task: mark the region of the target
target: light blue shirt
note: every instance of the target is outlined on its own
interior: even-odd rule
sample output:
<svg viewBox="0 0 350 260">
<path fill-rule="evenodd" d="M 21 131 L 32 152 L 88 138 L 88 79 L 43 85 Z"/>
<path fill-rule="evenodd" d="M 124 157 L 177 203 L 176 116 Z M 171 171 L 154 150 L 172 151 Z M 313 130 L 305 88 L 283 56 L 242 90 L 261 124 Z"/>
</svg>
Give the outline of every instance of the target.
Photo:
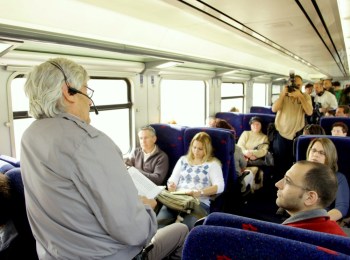
<svg viewBox="0 0 350 260">
<path fill-rule="evenodd" d="M 21 164 L 28 217 L 38 248 L 41 259 L 131 259 L 151 240 L 157 229 L 156 217 L 151 207 L 145 205 L 139 200 L 137 191 L 126 169 L 119 149 L 108 136 L 77 118 L 68 114 L 62 114 L 54 118 L 47 118 L 34 121 L 24 134 L 22 140 Z"/>
</svg>

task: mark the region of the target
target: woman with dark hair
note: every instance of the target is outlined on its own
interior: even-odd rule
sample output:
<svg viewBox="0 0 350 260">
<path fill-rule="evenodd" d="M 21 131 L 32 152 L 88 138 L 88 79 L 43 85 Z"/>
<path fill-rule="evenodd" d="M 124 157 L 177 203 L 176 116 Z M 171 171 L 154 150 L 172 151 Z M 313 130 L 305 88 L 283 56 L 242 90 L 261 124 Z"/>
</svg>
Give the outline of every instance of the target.
<svg viewBox="0 0 350 260">
<path fill-rule="evenodd" d="M 338 182 L 338 188 L 335 201 L 327 208 L 330 219 L 335 221 L 339 220 L 345 216 L 348 212 L 349 208 L 349 188 L 348 183 L 346 178 L 343 173 L 338 172 L 338 168 L 337 161 L 338 161 L 337 152 L 336 148 L 334 144 L 330 139 L 326 138 L 314 138 L 310 143 L 308 147 L 306 156 L 308 161 L 312 161 L 317 162 L 328 165 L 334 172 L 336 174 Z"/>
<path fill-rule="evenodd" d="M 249 166 L 249 160 L 253 161 L 263 157 L 268 153 L 269 144 L 268 137 L 262 131 L 262 121 L 260 117 L 255 116 L 250 119 L 249 123 L 251 127 L 251 131 L 244 131 L 241 135 L 237 143 L 238 146 L 241 147 L 242 151 L 248 162 L 248 166 L 246 169 L 251 171 L 254 176 L 254 181 L 252 187 L 252 191 L 259 189 L 263 186 L 263 171 L 256 166 Z"/>
<path fill-rule="evenodd" d="M 325 132 L 325 131 L 320 125 L 316 124 L 309 124 L 305 126 L 303 130 L 303 135 L 326 135 Z"/>
</svg>

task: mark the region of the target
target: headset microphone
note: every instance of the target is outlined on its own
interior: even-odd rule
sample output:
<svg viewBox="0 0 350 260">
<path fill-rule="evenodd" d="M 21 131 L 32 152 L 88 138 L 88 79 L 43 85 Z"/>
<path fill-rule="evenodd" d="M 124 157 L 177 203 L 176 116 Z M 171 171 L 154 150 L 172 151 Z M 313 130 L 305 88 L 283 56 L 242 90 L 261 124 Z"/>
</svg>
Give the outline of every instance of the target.
<svg viewBox="0 0 350 260">
<path fill-rule="evenodd" d="M 99 114 L 98 110 L 95 105 L 93 100 L 89 96 L 82 92 L 74 88 L 70 87 L 68 87 L 68 93 L 71 95 L 80 94 L 85 96 L 86 97 L 92 102 L 94 111 L 97 116 Z"/>
</svg>

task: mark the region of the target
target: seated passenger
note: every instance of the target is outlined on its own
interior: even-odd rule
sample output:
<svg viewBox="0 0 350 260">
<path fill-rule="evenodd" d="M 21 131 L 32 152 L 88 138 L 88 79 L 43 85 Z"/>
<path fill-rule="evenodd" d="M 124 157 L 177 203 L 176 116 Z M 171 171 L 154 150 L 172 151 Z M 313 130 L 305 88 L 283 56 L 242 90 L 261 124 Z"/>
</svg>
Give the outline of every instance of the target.
<svg viewBox="0 0 350 260">
<path fill-rule="evenodd" d="M 0 220 L 0 236 L 2 237 L 0 241 L 0 259 L 23 259 L 23 252 L 25 252 L 25 259 L 32 260 L 37 260 L 38 258 L 36 251 L 36 243 L 34 238 L 27 218 L 23 186 L 20 176 L 14 176 L 14 174 L 20 175 L 20 172 L 15 172 L 9 171 L 11 177 L 8 176 L 0 172 L 0 203 L 1 207 Z"/>
<path fill-rule="evenodd" d="M 249 170 L 246 169 L 247 164 L 247 160 L 245 158 L 241 148 L 237 145 L 235 145 L 234 159 L 235 167 L 235 172 L 241 181 L 241 192 L 245 192 L 249 184 L 251 188 L 253 184 L 253 173 Z M 219 128 L 227 129 L 232 131 L 234 136 L 235 136 L 234 127 L 229 124 L 226 120 L 222 119 L 216 118 L 212 124 L 212 127 Z"/>
<path fill-rule="evenodd" d="M 125 164 L 129 166 L 133 166 L 139 170 L 143 174 L 157 185 L 161 185 L 163 184 L 167 174 L 169 166 L 169 160 L 167 154 L 164 152 L 155 144 L 157 139 L 155 129 L 151 126 L 145 126 L 140 129 L 138 133 L 140 147 L 136 148 L 125 161 Z"/>
<path fill-rule="evenodd" d="M 339 105 L 337 109 L 336 110 L 335 116 L 338 117 L 349 117 L 350 107 L 347 105 Z"/>
<path fill-rule="evenodd" d="M 204 132 L 199 132 L 192 138 L 187 155 L 180 157 L 174 168 L 172 175 L 168 180 L 168 191 L 184 191 L 189 195 L 200 199 L 200 204 L 192 213 L 184 216 L 183 224 L 186 224 L 191 230 L 197 220 L 209 214 L 210 206 L 210 196 L 223 192 L 224 188 L 224 183 L 222 170 L 220 161 L 213 156 L 213 149 L 210 136 Z M 166 225 L 175 221 L 179 213 L 164 206 L 163 205 L 157 217 L 159 226 Z"/>
<path fill-rule="evenodd" d="M 320 125 L 316 124 L 309 124 L 305 126 L 303 130 L 303 135 L 325 135 L 325 130 Z"/>
<path fill-rule="evenodd" d="M 336 122 L 332 125 L 332 129 L 331 132 L 332 136 L 347 136 L 348 128 L 346 124 L 342 122 Z"/>
<path fill-rule="evenodd" d="M 326 165 L 314 162 L 304 161 L 299 161 L 292 166 L 286 173 L 283 179 L 282 179 L 274 185 L 278 188 L 276 204 L 280 207 L 286 210 L 291 216 L 281 224 L 289 226 L 311 230 L 338 235 L 347 236 L 336 222 L 331 219 L 324 208 L 328 207 L 335 198 L 337 187 L 337 179 L 332 169 Z"/>
<path fill-rule="evenodd" d="M 316 138 L 311 141 L 308 147 L 306 156 L 308 161 L 318 162 L 324 164 L 328 165 L 336 174 L 338 182 L 338 188 L 335 199 L 332 203 L 327 209 L 331 220 L 337 221 L 341 219 L 348 213 L 349 207 L 349 188 L 348 183 L 346 178 L 343 173 L 338 172 L 338 167 L 337 162 L 338 160 L 336 147 L 330 139 L 326 138 Z"/>
<path fill-rule="evenodd" d="M 251 127 L 251 131 L 244 131 L 241 135 L 237 143 L 237 144 L 241 149 L 248 162 L 246 170 L 250 170 L 254 176 L 254 182 L 252 186 L 252 191 L 260 189 L 263 185 L 263 171 L 256 166 L 249 166 L 249 160 L 253 161 L 257 159 L 261 158 L 265 156 L 268 150 L 269 146 L 268 137 L 261 131 L 262 125 L 262 121 L 260 117 L 255 116 L 250 119 L 249 123 Z"/>
</svg>

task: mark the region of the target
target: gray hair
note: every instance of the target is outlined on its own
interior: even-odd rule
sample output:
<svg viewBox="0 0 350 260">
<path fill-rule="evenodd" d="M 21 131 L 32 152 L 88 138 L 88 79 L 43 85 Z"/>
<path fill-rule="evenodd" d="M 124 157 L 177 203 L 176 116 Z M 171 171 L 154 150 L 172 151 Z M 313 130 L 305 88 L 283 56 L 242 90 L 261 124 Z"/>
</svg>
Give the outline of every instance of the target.
<svg viewBox="0 0 350 260">
<path fill-rule="evenodd" d="M 65 79 L 63 73 L 55 66 L 52 63 L 58 64 L 62 69 L 70 86 L 79 90 L 89 79 L 89 77 L 86 71 L 83 67 L 72 61 L 65 58 L 54 58 L 56 59 L 51 59 L 39 65 L 34 67 L 32 71 L 28 75 L 24 89 L 26 94 L 29 99 L 29 114 L 37 119 L 48 117 L 54 117 L 59 114 L 66 111 L 66 108 L 62 96 L 62 85 L 65 84 Z"/>
<path fill-rule="evenodd" d="M 138 132 L 147 130 L 151 132 L 153 136 L 156 136 L 156 132 L 154 128 L 152 126 L 148 125 L 146 126 L 144 126 L 140 128 Z"/>
</svg>

